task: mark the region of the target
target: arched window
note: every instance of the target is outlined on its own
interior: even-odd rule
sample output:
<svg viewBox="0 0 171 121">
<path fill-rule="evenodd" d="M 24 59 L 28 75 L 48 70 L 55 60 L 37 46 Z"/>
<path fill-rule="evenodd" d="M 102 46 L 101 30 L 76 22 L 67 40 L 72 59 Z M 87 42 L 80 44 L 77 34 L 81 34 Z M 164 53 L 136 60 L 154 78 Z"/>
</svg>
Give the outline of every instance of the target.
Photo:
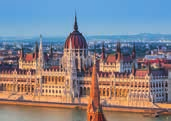
<svg viewBox="0 0 171 121">
<path fill-rule="evenodd" d="M 90 116 L 90 121 L 92 121 L 92 116 Z"/>
<path fill-rule="evenodd" d="M 103 96 L 105 96 L 105 88 L 103 88 Z"/>
<path fill-rule="evenodd" d="M 109 88 L 107 88 L 107 96 L 109 96 Z"/>
<path fill-rule="evenodd" d="M 86 87 L 84 87 L 84 92 L 83 90 L 85 96 L 86 94 Z"/>
<path fill-rule="evenodd" d="M 83 91 L 82 87 L 80 87 L 80 95 L 82 95 L 82 91 Z"/>
<path fill-rule="evenodd" d="M 90 95 L 90 88 L 88 86 L 87 91 L 87 95 Z"/>
</svg>

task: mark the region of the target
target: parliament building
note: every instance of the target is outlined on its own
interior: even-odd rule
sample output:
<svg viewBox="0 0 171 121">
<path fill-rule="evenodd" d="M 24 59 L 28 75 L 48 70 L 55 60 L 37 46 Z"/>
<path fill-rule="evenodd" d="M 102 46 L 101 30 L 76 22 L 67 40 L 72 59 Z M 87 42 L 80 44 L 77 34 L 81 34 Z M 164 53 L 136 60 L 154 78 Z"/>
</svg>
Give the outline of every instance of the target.
<svg viewBox="0 0 171 121">
<path fill-rule="evenodd" d="M 0 93 L 11 95 L 26 95 L 32 97 L 52 97 L 55 99 L 61 98 L 68 100 L 68 102 L 73 103 L 76 101 L 79 103 L 88 103 L 88 98 L 90 95 L 90 90 L 92 82 L 92 75 L 94 62 L 97 68 L 95 77 L 98 79 L 98 85 L 101 104 L 106 105 L 117 105 L 136 106 L 145 107 L 157 102 L 165 103 L 171 100 L 171 93 L 169 93 L 169 88 L 171 85 L 169 82 L 169 72 L 162 68 L 155 69 L 151 67 L 150 63 L 146 65 L 146 68 L 138 68 L 137 62 L 135 45 L 133 46 L 131 54 L 125 54 L 121 52 L 121 44 L 123 44 L 118 41 L 115 54 L 106 54 L 104 45 L 103 45 L 100 59 L 96 59 L 96 54 L 93 56 L 90 55 L 87 42 L 82 33 L 78 31 L 77 19 L 75 15 L 74 31 L 70 33 L 65 42 L 64 46 L 63 55 L 58 66 L 56 68 L 52 68 L 47 65 L 43 50 L 42 42 L 42 38 L 40 35 L 40 44 L 36 43 L 36 45 L 33 53 L 24 53 L 23 48 L 21 50 L 17 68 L 5 69 L 7 68 L 0 68 Z"/>
</svg>

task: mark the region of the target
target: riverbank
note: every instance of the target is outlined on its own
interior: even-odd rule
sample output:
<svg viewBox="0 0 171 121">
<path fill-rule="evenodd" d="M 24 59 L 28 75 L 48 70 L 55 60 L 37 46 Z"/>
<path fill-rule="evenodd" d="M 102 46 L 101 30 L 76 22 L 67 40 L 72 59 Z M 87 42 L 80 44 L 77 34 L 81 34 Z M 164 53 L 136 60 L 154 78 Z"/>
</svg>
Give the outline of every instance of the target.
<svg viewBox="0 0 171 121">
<path fill-rule="evenodd" d="M 0 102 L 1 105 L 15 105 L 26 106 L 30 106 L 34 107 L 34 106 L 38 107 L 42 107 L 59 108 L 64 108 L 77 109 L 81 109 L 85 110 L 87 109 L 87 105 L 85 104 L 77 104 L 63 103 L 47 102 L 31 101 L 21 101 L 11 100 L 1 99 Z M 164 114 L 171 115 L 171 108 L 162 108 L 160 107 L 151 109 L 153 108 L 150 108 L 135 107 L 121 106 L 103 106 L 103 110 L 108 111 L 126 112 L 143 113 L 152 113 L 157 112 L 161 114 Z M 170 104 L 169 105 L 170 107 Z"/>
</svg>

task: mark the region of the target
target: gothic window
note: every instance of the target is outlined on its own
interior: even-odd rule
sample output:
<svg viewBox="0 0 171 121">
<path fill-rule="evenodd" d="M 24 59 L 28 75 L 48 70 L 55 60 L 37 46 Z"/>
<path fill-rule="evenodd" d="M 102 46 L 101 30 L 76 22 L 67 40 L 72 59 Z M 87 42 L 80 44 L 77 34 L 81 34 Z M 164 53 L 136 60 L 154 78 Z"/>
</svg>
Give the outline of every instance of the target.
<svg viewBox="0 0 171 121">
<path fill-rule="evenodd" d="M 54 82 L 54 78 L 52 76 L 51 79 L 52 77 L 52 82 Z"/>
<path fill-rule="evenodd" d="M 92 121 L 92 116 L 90 116 L 90 121 Z"/>
<path fill-rule="evenodd" d="M 107 88 L 107 96 L 109 96 L 109 88 Z"/>
<path fill-rule="evenodd" d="M 82 87 L 80 87 L 80 95 L 82 95 Z"/>
<path fill-rule="evenodd" d="M 156 87 L 158 87 L 158 83 L 157 82 Z"/>
<path fill-rule="evenodd" d="M 90 95 L 90 88 L 88 86 L 87 90 L 87 94 L 85 95 Z"/>
<path fill-rule="evenodd" d="M 76 67 L 78 70 L 78 59 L 77 58 L 75 59 Z"/>
<path fill-rule="evenodd" d="M 101 87 L 100 90 L 100 96 L 103 96 Z"/>
<path fill-rule="evenodd" d="M 105 96 L 105 88 L 103 88 L 103 96 Z"/>
<path fill-rule="evenodd" d="M 166 88 L 168 85 L 166 81 L 165 86 Z"/>
<path fill-rule="evenodd" d="M 111 96 L 112 95 L 113 97 L 114 93 L 114 88 L 112 88 Z"/>
<path fill-rule="evenodd" d="M 84 92 L 83 90 L 85 96 L 86 94 L 86 87 L 84 87 Z"/>
</svg>

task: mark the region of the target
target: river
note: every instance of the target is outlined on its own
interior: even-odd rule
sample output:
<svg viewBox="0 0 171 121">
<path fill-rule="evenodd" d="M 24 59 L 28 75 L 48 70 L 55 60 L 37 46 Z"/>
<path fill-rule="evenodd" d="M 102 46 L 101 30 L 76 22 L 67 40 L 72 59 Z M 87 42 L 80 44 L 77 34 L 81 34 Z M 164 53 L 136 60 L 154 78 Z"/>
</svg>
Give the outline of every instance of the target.
<svg viewBox="0 0 171 121">
<path fill-rule="evenodd" d="M 23 106 L 5 105 L 0 105 L 0 121 L 86 121 L 86 110 L 69 109 L 57 108 L 53 108 L 35 107 Z M 116 112 L 104 112 L 107 121 L 171 121 L 171 116 L 160 116 L 159 118 L 143 117 L 143 115 L 139 113 L 134 113 Z"/>
</svg>

